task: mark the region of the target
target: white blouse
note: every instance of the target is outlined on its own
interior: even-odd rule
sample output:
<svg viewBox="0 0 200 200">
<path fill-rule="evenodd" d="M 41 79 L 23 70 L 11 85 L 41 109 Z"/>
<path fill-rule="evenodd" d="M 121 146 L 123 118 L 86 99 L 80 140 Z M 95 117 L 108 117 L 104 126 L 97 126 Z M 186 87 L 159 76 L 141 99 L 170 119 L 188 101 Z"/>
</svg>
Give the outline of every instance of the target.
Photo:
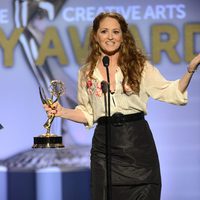
<svg viewBox="0 0 200 200">
<path fill-rule="evenodd" d="M 111 115 L 116 112 L 120 112 L 124 114 L 130 114 L 139 112 L 143 111 L 147 115 L 147 102 L 149 97 L 152 97 L 154 99 L 166 102 L 173 104 L 182 105 L 186 104 L 188 100 L 187 96 L 187 90 L 182 94 L 178 88 L 179 79 L 174 81 L 169 81 L 164 78 L 156 67 L 152 66 L 148 61 L 145 65 L 142 75 L 142 78 L 140 86 L 140 90 L 139 95 L 135 94 L 130 90 L 129 94 L 124 93 L 122 85 L 123 75 L 119 67 L 118 68 L 115 74 L 115 84 L 116 86 L 114 94 L 110 94 L 110 111 Z M 84 114 L 88 122 L 87 127 L 92 127 L 99 117 L 105 116 L 105 101 L 104 94 L 101 89 L 101 82 L 103 81 L 103 77 L 97 67 L 95 69 L 93 75 L 93 79 L 86 78 L 85 74 L 87 73 L 87 66 L 80 67 L 78 78 L 78 106 L 76 106 L 76 109 L 80 109 Z"/>
</svg>

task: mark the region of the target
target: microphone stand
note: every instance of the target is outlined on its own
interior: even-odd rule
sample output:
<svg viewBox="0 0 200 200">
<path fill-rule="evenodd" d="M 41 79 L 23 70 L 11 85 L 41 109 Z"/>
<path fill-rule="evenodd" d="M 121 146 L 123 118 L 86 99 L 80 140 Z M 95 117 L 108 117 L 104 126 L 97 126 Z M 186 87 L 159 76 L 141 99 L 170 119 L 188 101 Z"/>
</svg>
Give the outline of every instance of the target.
<svg viewBox="0 0 200 200">
<path fill-rule="evenodd" d="M 106 68 L 107 72 L 108 80 L 108 116 L 106 125 L 107 135 L 106 133 L 107 137 L 107 146 L 106 144 L 107 150 L 107 184 L 108 189 L 107 194 L 108 200 L 112 200 L 112 182 L 111 161 L 111 120 L 110 116 L 111 118 L 110 109 L 110 82 L 108 72 L 108 68 Z"/>
<path fill-rule="evenodd" d="M 110 103 L 110 82 L 108 66 L 109 64 L 109 60 L 107 64 L 103 63 L 106 68 L 107 77 L 107 81 L 108 99 L 108 114 L 106 120 L 107 118 L 106 125 L 106 161 L 107 183 L 107 200 L 112 200 L 112 178 L 111 161 L 111 124 Z"/>
</svg>

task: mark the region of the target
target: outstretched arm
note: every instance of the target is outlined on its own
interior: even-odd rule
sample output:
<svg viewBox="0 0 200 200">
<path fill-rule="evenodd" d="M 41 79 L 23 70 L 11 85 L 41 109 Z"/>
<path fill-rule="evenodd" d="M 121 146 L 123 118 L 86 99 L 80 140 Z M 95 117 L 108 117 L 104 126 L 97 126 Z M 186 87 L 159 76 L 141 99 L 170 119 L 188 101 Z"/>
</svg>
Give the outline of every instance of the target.
<svg viewBox="0 0 200 200">
<path fill-rule="evenodd" d="M 187 67 L 187 71 L 180 80 L 179 83 L 179 90 L 183 93 L 187 88 L 188 87 L 192 77 L 197 68 L 200 63 L 200 54 L 197 55 L 197 56 L 193 58 L 189 64 L 188 69 Z"/>
<path fill-rule="evenodd" d="M 86 118 L 82 111 L 79 109 L 71 109 L 65 108 L 58 103 L 60 102 L 55 102 L 52 107 L 51 107 L 46 104 L 44 104 L 44 108 L 46 111 L 48 115 L 49 116 L 54 115 L 55 117 L 59 117 L 63 118 L 76 122 L 86 124 L 88 123 Z"/>
</svg>

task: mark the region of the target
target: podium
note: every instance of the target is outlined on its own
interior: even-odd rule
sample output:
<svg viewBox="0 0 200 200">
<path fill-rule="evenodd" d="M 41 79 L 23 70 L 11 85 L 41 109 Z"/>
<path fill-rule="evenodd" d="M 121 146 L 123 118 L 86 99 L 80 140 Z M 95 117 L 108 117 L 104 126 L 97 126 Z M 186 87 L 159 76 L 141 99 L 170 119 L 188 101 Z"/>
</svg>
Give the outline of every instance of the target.
<svg viewBox="0 0 200 200">
<path fill-rule="evenodd" d="M 90 200 L 90 177 L 89 156 L 89 149 L 80 148 L 74 148 L 70 150 L 68 149 L 52 149 L 46 150 L 40 149 L 23 152 L 16 156 L 12 157 L 7 160 L 2 162 L 0 168 L 0 199 L 3 200 L 50 200 Z M 49 158 L 49 160 L 45 159 Z"/>
</svg>

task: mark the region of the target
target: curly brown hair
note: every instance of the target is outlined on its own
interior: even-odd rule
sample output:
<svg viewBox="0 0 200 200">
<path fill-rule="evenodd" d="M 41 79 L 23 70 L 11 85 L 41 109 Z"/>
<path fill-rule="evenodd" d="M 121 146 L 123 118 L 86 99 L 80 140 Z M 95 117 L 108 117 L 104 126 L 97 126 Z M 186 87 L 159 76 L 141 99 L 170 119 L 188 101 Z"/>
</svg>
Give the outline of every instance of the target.
<svg viewBox="0 0 200 200">
<path fill-rule="evenodd" d="M 90 44 L 89 42 L 90 51 L 88 57 L 86 58 L 86 62 L 90 67 L 90 69 L 88 75 L 91 79 L 94 71 L 94 69 L 98 60 L 101 55 L 101 53 L 99 45 L 96 41 L 95 39 L 95 35 L 96 35 L 101 22 L 104 18 L 108 17 L 116 19 L 119 22 L 122 33 L 123 41 L 119 49 L 119 55 L 117 63 L 120 68 L 122 71 L 124 78 L 122 83 L 124 91 L 125 92 L 126 92 L 125 88 L 125 84 L 129 85 L 129 86 L 133 91 L 135 94 L 139 94 L 141 78 L 143 69 L 144 69 L 144 65 L 147 59 L 140 49 L 136 46 L 136 42 L 129 29 L 128 30 L 128 25 L 123 17 L 123 16 L 118 13 L 112 12 L 105 12 L 101 13 L 94 19 L 92 29 L 90 35 Z"/>
</svg>

